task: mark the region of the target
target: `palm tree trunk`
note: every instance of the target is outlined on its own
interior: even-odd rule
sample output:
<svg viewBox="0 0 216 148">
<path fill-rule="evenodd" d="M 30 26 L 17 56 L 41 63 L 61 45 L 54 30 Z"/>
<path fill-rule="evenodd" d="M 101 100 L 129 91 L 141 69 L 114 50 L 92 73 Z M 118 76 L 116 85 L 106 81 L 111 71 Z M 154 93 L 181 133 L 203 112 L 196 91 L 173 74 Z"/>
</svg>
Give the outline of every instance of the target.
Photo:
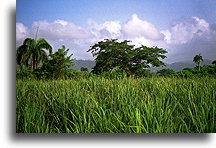
<svg viewBox="0 0 216 148">
<path fill-rule="evenodd" d="M 34 60 L 32 60 L 30 64 L 30 68 L 32 72 L 34 69 Z"/>
<path fill-rule="evenodd" d="M 198 61 L 198 69 L 200 72 L 200 63 Z"/>
</svg>

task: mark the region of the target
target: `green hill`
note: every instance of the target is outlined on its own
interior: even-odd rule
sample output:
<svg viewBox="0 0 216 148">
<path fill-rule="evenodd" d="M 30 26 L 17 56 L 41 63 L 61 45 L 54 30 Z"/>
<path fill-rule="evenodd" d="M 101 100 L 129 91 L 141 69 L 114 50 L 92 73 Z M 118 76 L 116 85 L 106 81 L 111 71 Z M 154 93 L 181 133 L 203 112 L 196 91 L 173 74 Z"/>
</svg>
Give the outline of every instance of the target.
<svg viewBox="0 0 216 148">
<path fill-rule="evenodd" d="M 179 62 L 175 62 L 170 64 L 166 64 L 166 67 L 159 67 L 153 68 L 155 67 L 151 68 L 154 72 L 155 71 L 160 70 L 166 68 L 172 69 L 177 72 L 178 71 L 180 71 L 185 68 L 193 68 L 197 65 L 192 61 L 181 61 Z M 201 61 L 201 66 L 206 65 L 211 65 L 212 61 L 208 59 L 204 59 L 202 63 Z"/>
<path fill-rule="evenodd" d="M 75 60 L 77 59 L 74 60 L 75 64 L 72 68 L 72 69 L 76 70 L 80 70 L 81 67 L 87 67 L 90 72 L 95 65 L 95 61 L 89 60 Z"/>
<path fill-rule="evenodd" d="M 178 62 L 175 62 L 170 64 L 166 64 L 166 67 L 155 67 L 149 68 L 154 71 L 160 70 L 166 68 L 172 69 L 177 72 L 178 71 L 180 71 L 185 68 L 193 68 L 197 65 L 192 61 L 182 61 Z M 95 65 L 95 61 L 89 60 L 76 60 L 75 58 L 74 63 L 75 61 L 75 66 L 72 67 L 72 69 L 76 70 L 80 70 L 81 67 L 87 67 L 90 72 Z M 205 61 L 201 62 L 201 66 L 206 65 L 211 65 L 212 61 L 208 59 L 204 59 L 204 60 Z"/>
</svg>

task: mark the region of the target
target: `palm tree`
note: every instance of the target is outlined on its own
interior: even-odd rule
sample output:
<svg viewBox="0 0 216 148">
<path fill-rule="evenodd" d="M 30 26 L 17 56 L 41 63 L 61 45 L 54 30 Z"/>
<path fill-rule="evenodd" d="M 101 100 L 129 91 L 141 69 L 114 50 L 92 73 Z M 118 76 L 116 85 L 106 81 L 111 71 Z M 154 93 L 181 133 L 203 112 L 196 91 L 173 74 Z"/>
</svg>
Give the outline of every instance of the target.
<svg viewBox="0 0 216 148">
<path fill-rule="evenodd" d="M 30 71 L 37 69 L 41 61 L 42 62 L 48 59 L 48 56 L 45 50 L 42 49 L 46 49 L 49 53 L 50 55 L 52 52 L 52 48 L 50 44 L 43 38 L 38 39 L 38 40 L 30 38 L 26 38 L 21 46 L 18 47 L 16 55 L 17 64 L 20 66 L 21 70 L 23 69 L 23 66 L 26 66 L 32 70 Z"/>
<path fill-rule="evenodd" d="M 197 64 L 198 68 L 199 71 L 200 69 L 200 62 L 204 60 L 203 59 L 201 55 L 199 55 L 201 54 L 197 55 L 193 58 L 193 62 L 195 62 Z"/>
</svg>

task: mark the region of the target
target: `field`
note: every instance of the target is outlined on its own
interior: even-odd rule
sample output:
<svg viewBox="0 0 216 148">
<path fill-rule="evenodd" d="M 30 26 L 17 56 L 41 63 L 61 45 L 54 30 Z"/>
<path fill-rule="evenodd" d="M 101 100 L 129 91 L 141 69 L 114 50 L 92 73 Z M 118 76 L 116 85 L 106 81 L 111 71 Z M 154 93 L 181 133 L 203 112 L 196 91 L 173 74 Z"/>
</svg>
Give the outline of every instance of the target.
<svg viewBox="0 0 216 148">
<path fill-rule="evenodd" d="M 97 78 L 66 80 L 51 80 L 47 81 L 37 80 L 17 80 L 16 85 L 16 132 L 19 133 L 209 133 L 216 132 L 216 79 L 204 77 L 197 79 L 193 78 L 187 79 L 179 78 L 141 78 L 135 79 L 131 78 L 115 79 L 108 79 L 97 77 Z"/>
</svg>

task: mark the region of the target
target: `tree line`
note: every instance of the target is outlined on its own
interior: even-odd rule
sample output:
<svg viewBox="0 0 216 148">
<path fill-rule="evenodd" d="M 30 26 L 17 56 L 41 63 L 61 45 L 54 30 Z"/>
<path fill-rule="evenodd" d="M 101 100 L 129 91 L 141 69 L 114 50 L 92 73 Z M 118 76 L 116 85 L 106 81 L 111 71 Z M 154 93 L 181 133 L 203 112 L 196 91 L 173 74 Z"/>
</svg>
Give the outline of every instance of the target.
<svg viewBox="0 0 216 148">
<path fill-rule="evenodd" d="M 170 69 L 163 69 L 155 73 L 151 72 L 148 68 L 153 67 L 165 66 L 165 63 L 161 60 L 166 58 L 165 54 L 168 52 L 162 48 L 154 47 L 149 47 L 142 45 L 140 47 L 136 47 L 130 43 L 132 41 L 125 40 L 120 42 L 116 39 L 106 39 L 97 43 L 90 47 L 90 49 L 86 52 L 91 52 L 95 59 L 96 64 L 91 72 L 88 72 L 88 68 L 82 66 L 81 71 L 76 71 L 71 68 L 74 64 L 74 62 L 72 58 L 73 54 L 68 56 L 68 50 L 64 45 L 59 49 L 53 53 L 53 49 L 51 45 L 43 38 L 38 39 L 26 38 L 21 46 L 18 47 L 16 53 L 17 70 L 16 74 L 17 78 L 26 78 L 47 79 L 51 79 L 70 78 L 100 76 L 111 78 L 132 77 L 155 76 L 155 75 L 162 76 L 177 76 L 188 77 L 191 75 L 197 74 L 205 71 L 205 74 L 216 74 L 216 63 L 214 60 L 213 65 L 215 66 L 209 66 L 204 68 L 200 66 L 201 61 L 203 61 L 201 54 L 195 56 L 193 60 L 198 66 L 194 69 L 185 69 L 180 72 L 176 73 Z"/>
</svg>

